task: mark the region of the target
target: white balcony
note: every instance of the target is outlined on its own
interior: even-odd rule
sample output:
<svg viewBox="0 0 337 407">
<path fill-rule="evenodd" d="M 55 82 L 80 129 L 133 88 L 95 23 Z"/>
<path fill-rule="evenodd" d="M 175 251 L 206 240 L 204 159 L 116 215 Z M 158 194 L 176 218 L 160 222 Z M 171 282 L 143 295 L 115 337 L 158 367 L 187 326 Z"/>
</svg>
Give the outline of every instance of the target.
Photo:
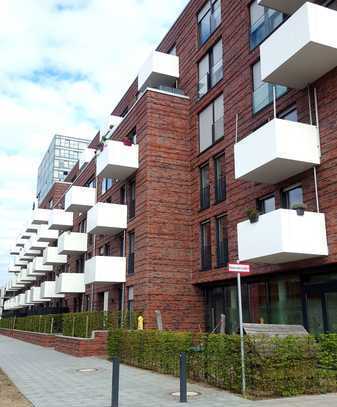
<svg viewBox="0 0 337 407">
<path fill-rule="evenodd" d="M 123 117 L 114 115 L 109 115 L 107 119 L 102 124 L 100 128 L 100 137 L 101 141 L 106 140 L 111 137 L 123 120 Z"/>
<path fill-rule="evenodd" d="M 33 305 L 33 303 L 31 303 L 31 289 L 27 290 L 25 292 L 25 304 L 28 306 Z"/>
<path fill-rule="evenodd" d="M 265 7 L 279 11 L 285 14 L 290 15 L 292 14 L 300 8 L 308 0 L 258 0 L 258 4 Z M 320 1 L 318 0 L 316 1 L 310 0 L 311 3 L 317 3 Z"/>
<path fill-rule="evenodd" d="M 10 255 L 20 255 L 21 249 L 20 247 L 17 246 L 13 247 L 10 251 Z"/>
<path fill-rule="evenodd" d="M 43 209 L 37 208 L 39 209 L 35 209 L 32 214 L 32 224 L 38 225 L 47 224 L 48 224 L 49 218 L 49 217 L 51 210 L 49 209 Z"/>
<path fill-rule="evenodd" d="M 84 273 L 61 273 L 56 279 L 56 294 L 68 294 L 85 293 Z"/>
<path fill-rule="evenodd" d="M 149 57 L 144 64 L 141 69 L 138 75 L 138 90 L 144 90 L 149 87 L 153 88 L 157 88 L 160 86 L 172 86 L 179 77 L 179 57 L 177 56 L 164 53 L 156 51 L 154 51 Z"/>
<path fill-rule="evenodd" d="M 96 153 L 95 149 L 87 148 L 83 150 L 79 157 L 79 168 L 81 169 L 84 165 L 89 163 L 94 158 Z"/>
<path fill-rule="evenodd" d="M 64 294 L 56 294 L 56 282 L 54 281 L 46 281 L 41 284 L 41 298 L 46 299 L 60 298 L 64 298 Z"/>
<path fill-rule="evenodd" d="M 32 263 L 30 263 L 27 267 L 27 275 L 30 276 L 38 276 L 45 275 L 46 272 L 53 271 L 53 267 L 51 266 L 47 266 L 43 265 L 43 258 L 41 257 L 37 257 L 35 258 L 34 259 Z"/>
<path fill-rule="evenodd" d="M 34 239 L 35 238 L 30 238 L 32 239 L 27 240 L 27 242 L 24 248 L 23 253 L 26 256 L 34 257 L 35 256 L 41 255 L 41 247 L 40 249 L 36 249 L 32 248 L 32 242 Z"/>
<path fill-rule="evenodd" d="M 14 266 L 27 266 L 28 262 L 29 261 L 22 260 L 22 258 L 20 257 L 16 257 L 14 261 Z"/>
<path fill-rule="evenodd" d="M 53 242 L 57 240 L 59 235 L 59 231 L 57 230 L 50 230 L 47 225 L 41 225 L 38 230 L 36 238 L 38 242 L 52 243 Z"/>
<path fill-rule="evenodd" d="M 337 66 L 337 12 L 328 8 L 307 2 L 267 39 L 262 43 L 260 48 L 261 68 L 261 75 L 263 81 L 275 84 L 282 85 L 292 88 L 301 89 L 317 80 Z"/>
<path fill-rule="evenodd" d="M 0 290 L 0 297 L 1 299 L 6 298 L 6 289 L 3 287 L 1 287 Z"/>
<path fill-rule="evenodd" d="M 30 248 L 35 251 L 39 251 L 39 252 L 45 248 L 48 247 L 49 243 L 47 242 L 42 242 L 38 241 L 37 236 L 37 235 L 30 239 Z"/>
<path fill-rule="evenodd" d="M 20 266 L 10 265 L 8 268 L 8 273 L 19 273 L 21 271 L 21 267 Z"/>
<path fill-rule="evenodd" d="M 31 287 L 30 292 L 30 298 L 29 302 L 34 304 L 39 303 L 47 302 L 51 300 L 50 299 L 42 298 L 41 295 L 41 288 L 39 287 Z"/>
<path fill-rule="evenodd" d="M 66 212 L 63 210 L 57 209 L 53 209 L 50 214 L 49 218 L 48 227 L 51 230 L 58 230 L 62 231 L 67 230 L 71 230 L 73 226 L 73 216 L 74 216 L 72 212 Z"/>
<path fill-rule="evenodd" d="M 278 264 L 313 258 L 328 255 L 328 251 L 325 220 L 325 215 L 321 213 L 305 212 L 304 216 L 299 216 L 295 210 L 280 209 L 260 216 L 258 222 L 252 224 L 248 220 L 237 224 L 239 260 L 257 263 Z"/>
<path fill-rule="evenodd" d="M 24 287 L 24 285 L 21 281 L 20 283 L 18 276 L 14 277 L 11 281 L 11 288 L 16 290 L 20 289 Z"/>
<path fill-rule="evenodd" d="M 99 176 L 116 179 L 120 181 L 124 181 L 134 173 L 139 168 L 139 150 L 138 145 L 126 145 L 122 142 L 118 141 L 110 140 L 106 142 L 106 143 L 102 152 L 97 156 L 96 163 L 96 175 Z"/>
<path fill-rule="evenodd" d="M 85 284 L 100 283 L 122 283 L 126 281 L 126 261 L 125 257 L 114 257 L 98 256 L 90 259 L 85 262 Z"/>
<path fill-rule="evenodd" d="M 85 233 L 63 232 L 65 233 L 61 234 L 58 240 L 58 254 L 63 255 L 69 255 L 85 253 L 87 251 L 87 247 L 88 235 Z"/>
<path fill-rule="evenodd" d="M 67 262 L 67 255 L 63 255 L 58 253 L 58 248 L 56 247 L 47 247 L 43 252 L 43 263 L 45 266 L 49 266 L 66 264 Z"/>
<path fill-rule="evenodd" d="M 25 240 L 27 240 L 31 238 L 36 235 L 36 233 L 24 231 L 21 235 L 21 239 L 23 239 L 23 243 L 24 245 L 26 244 Z"/>
<path fill-rule="evenodd" d="M 28 275 L 28 273 L 27 269 L 23 270 L 22 270 L 18 276 L 20 283 L 28 284 L 36 280 L 36 276 Z"/>
<path fill-rule="evenodd" d="M 235 178 L 250 181 L 271 184 L 275 184 L 290 177 L 303 172 L 316 165 L 320 164 L 319 135 L 317 127 L 311 125 L 290 121 L 278 119 L 274 119 L 263 126 L 239 142 L 235 144 Z"/>
<path fill-rule="evenodd" d="M 20 248 L 24 247 L 24 246 L 26 243 L 26 239 L 22 239 L 21 237 L 17 240 L 16 245 L 16 246 Z"/>
<path fill-rule="evenodd" d="M 24 294 L 19 294 L 18 297 L 18 305 L 21 307 L 25 307 L 26 305 L 25 298 L 25 294 L 23 293 Z"/>
<path fill-rule="evenodd" d="M 96 201 L 96 189 L 92 188 L 76 186 L 72 186 L 65 195 L 65 211 L 70 212 L 86 212 L 95 205 Z"/>
<path fill-rule="evenodd" d="M 40 226 L 35 224 L 29 223 L 27 226 L 25 231 L 31 233 L 37 233 L 37 231 L 39 227 Z"/>
<path fill-rule="evenodd" d="M 127 228 L 127 206 L 123 205 L 104 203 L 97 203 L 93 208 L 88 211 L 87 218 L 87 233 L 96 234 L 109 234 L 114 235 L 119 233 Z"/>
</svg>

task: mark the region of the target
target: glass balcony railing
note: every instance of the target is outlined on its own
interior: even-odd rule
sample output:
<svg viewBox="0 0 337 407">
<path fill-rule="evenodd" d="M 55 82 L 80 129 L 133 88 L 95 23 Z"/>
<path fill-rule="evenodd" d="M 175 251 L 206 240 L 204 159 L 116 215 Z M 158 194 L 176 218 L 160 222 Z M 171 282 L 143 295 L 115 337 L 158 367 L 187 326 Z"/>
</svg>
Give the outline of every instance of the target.
<svg viewBox="0 0 337 407">
<path fill-rule="evenodd" d="M 253 92 L 253 112 L 254 114 L 258 112 L 273 102 L 273 85 L 267 83 L 263 83 L 260 87 Z M 276 85 L 276 98 L 278 98 L 285 94 L 287 92 L 288 88 L 284 86 L 278 85 Z"/>
<path fill-rule="evenodd" d="M 285 18 L 283 14 L 279 12 L 273 10 L 269 10 L 251 27 L 250 36 L 250 45 L 251 49 L 255 48 L 267 38 L 284 20 Z"/>
<path fill-rule="evenodd" d="M 221 80 L 223 79 L 223 62 L 221 59 L 217 64 L 212 67 L 211 68 L 211 72 L 206 74 L 201 78 L 199 79 L 198 90 L 198 97 L 200 98 L 203 96 Z"/>
</svg>

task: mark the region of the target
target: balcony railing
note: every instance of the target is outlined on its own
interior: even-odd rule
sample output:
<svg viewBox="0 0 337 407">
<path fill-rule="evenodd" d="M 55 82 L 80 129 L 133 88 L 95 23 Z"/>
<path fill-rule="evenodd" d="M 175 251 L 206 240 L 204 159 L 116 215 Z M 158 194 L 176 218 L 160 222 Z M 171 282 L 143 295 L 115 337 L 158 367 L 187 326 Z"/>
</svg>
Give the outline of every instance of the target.
<svg viewBox="0 0 337 407">
<path fill-rule="evenodd" d="M 210 206 L 210 186 L 208 185 L 205 187 L 200 189 L 200 209 L 208 209 Z"/>
<path fill-rule="evenodd" d="M 223 137 L 224 135 L 224 117 L 221 117 L 213 123 L 213 133 L 214 141 L 216 141 Z"/>
<path fill-rule="evenodd" d="M 128 256 L 128 261 L 127 274 L 129 275 L 134 274 L 135 258 L 135 253 L 130 253 Z"/>
<path fill-rule="evenodd" d="M 203 246 L 201 249 L 201 267 L 202 271 L 206 271 L 211 269 L 212 267 L 211 250 L 211 246 L 209 245 L 207 246 Z"/>
<path fill-rule="evenodd" d="M 226 178 L 225 176 L 221 176 L 216 179 L 215 188 L 215 195 L 216 203 L 218 203 L 224 201 L 226 198 Z"/>
<path fill-rule="evenodd" d="M 272 10 L 268 10 L 268 12 L 263 15 L 251 28 L 250 37 L 250 44 L 251 50 L 257 46 L 265 40 L 284 20 L 284 16 L 282 13 Z"/>
<path fill-rule="evenodd" d="M 202 46 L 208 39 L 213 33 L 221 23 L 221 11 L 219 7 L 218 9 L 214 10 L 214 13 L 209 12 L 209 15 L 205 16 L 201 22 L 199 24 L 199 46 Z"/>
<path fill-rule="evenodd" d="M 228 261 L 228 239 L 221 241 L 218 243 L 217 250 L 217 267 L 223 267 L 227 265 Z"/>
<path fill-rule="evenodd" d="M 273 102 L 273 85 L 267 83 L 263 83 L 260 87 L 255 90 L 253 94 L 253 113 L 255 114 Z M 275 91 L 276 93 L 276 98 L 278 98 L 285 94 L 288 90 L 287 87 L 276 85 Z"/>
</svg>

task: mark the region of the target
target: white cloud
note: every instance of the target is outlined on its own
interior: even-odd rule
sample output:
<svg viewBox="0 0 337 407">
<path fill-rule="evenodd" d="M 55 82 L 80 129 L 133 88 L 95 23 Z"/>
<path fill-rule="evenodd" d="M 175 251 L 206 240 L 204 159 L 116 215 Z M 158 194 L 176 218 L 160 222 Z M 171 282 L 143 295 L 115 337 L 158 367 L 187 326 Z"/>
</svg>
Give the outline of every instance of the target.
<svg viewBox="0 0 337 407">
<path fill-rule="evenodd" d="M 160 41 L 188 0 L 160 0 L 160 8 L 157 0 L 125 0 L 121 2 L 104 0 L 0 0 L 1 25 L 0 30 L 0 213 L 1 220 L 0 237 L 0 286 L 7 278 L 8 250 L 29 216 L 35 192 L 37 167 L 52 136 L 56 133 L 87 138 L 93 138 L 98 125 L 110 111 L 131 83 L 148 54 Z"/>
</svg>

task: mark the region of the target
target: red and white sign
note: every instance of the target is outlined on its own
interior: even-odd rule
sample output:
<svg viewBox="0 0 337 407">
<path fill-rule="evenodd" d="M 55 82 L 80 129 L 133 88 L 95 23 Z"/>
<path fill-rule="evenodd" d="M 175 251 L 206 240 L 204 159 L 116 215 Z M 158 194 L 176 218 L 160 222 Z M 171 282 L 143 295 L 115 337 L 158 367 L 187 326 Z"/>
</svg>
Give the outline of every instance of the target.
<svg viewBox="0 0 337 407">
<path fill-rule="evenodd" d="M 239 273 L 250 273 L 250 265 L 246 264 L 233 263 L 229 263 L 228 266 L 228 272 Z"/>
</svg>

